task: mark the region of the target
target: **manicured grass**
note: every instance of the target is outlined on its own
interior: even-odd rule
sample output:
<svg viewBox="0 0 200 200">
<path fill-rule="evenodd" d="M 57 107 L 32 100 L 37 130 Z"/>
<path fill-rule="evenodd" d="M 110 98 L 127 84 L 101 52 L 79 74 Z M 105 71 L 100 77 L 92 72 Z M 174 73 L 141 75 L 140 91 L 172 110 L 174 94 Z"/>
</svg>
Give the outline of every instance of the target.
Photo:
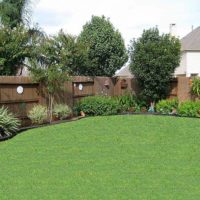
<svg viewBox="0 0 200 200">
<path fill-rule="evenodd" d="M 114 116 L 110 117 L 102 117 L 86 118 L 79 121 L 46 127 L 27 131 L 6 142 L 0 143 L 0 200 L 44 200 L 83 199 L 87 200 L 104 199 L 116 199 L 123 200 L 127 199 L 142 200 L 194 200 L 200 199 L 200 119 L 195 119 L 152 116 Z"/>
</svg>

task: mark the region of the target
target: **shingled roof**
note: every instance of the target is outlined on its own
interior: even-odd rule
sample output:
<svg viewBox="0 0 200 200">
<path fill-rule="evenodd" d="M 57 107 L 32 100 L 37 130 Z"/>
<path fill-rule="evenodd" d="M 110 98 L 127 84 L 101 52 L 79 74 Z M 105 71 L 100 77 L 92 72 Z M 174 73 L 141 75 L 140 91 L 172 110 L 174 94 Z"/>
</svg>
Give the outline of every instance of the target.
<svg viewBox="0 0 200 200">
<path fill-rule="evenodd" d="M 181 50 L 184 51 L 200 51 L 200 27 L 198 27 L 195 29 L 187 35 L 181 39 Z"/>
<path fill-rule="evenodd" d="M 133 76 L 129 68 L 129 65 L 122 67 L 119 71 L 118 70 L 114 76 L 117 77 L 123 77 L 132 78 Z"/>
</svg>

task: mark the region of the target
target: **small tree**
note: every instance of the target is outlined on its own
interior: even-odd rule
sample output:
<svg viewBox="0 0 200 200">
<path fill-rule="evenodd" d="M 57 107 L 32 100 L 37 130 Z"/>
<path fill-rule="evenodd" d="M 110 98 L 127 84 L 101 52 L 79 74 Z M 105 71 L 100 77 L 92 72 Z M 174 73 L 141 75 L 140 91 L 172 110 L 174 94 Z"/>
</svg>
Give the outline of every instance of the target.
<svg viewBox="0 0 200 200">
<path fill-rule="evenodd" d="M 30 61 L 31 65 L 29 69 L 31 73 L 33 80 L 40 83 L 45 87 L 48 94 L 48 98 L 49 102 L 48 106 L 50 122 L 52 121 L 52 116 L 54 100 L 54 94 L 61 89 L 62 89 L 65 81 L 69 80 L 69 77 L 66 68 L 62 63 L 60 60 L 60 52 L 58 51 L 57 42 L 55 38 L 51 38 L 46 36 L 40 40 L 40 45 L 36 45 L 35 48 L 35 54 Z"/>
<path fill-rule="evenodd" d="M 82 75 L 101 76 L 110 76 L 114 75 L 115 71 L 119 69 L 126 63 L 128 58 L 127 53 L 125 46 L 124 41 L 119 31 L 114 28 L 110 21 L 103 16 L 101 17 L 96 16 L 92 16 L 91 21 L 87 23 L 83 26 L 83 30 L 78 38 L 78 43 L 84 44 L 87 48 L 89 63 L 87 66 L 83 65 Z"/>
<path fill-rule="evenodd" d="M 180 40 L 167 34 L 160 35 L 158 28 L 152 28 L 154 29 L 145 30 L 140 38 L 132 43 L 130 47 L 130 60 L 131 58 L 130 68 L 132 72 L 137 79 L 139 83 L 142 92 L 143 98 L 144 96 L 148 102 L 154 102 L 164 98 L 168 95 L 170 82 L 176 67 L 178 67 L 180 60 Z"/>
</svg>

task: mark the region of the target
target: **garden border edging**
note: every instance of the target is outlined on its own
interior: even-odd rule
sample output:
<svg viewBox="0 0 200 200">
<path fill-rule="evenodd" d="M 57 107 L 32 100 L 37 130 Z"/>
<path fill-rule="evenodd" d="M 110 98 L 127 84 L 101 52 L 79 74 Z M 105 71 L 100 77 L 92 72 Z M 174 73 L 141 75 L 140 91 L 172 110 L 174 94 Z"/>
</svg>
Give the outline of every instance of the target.
<svg viewBox="0 0 200 200">
<path fill-rule="evenodd" d="M 20 134 L 25 131 L 32 129 L 40 128 L 54 125 L 58 124 L 62 124 L 63 123 L 77 121 L 85 117 L 80 116 L 79 117 L 75 117 L 67 120 L 63 120 L 55 121 L 50 123 L 46 123 L 41 125 L 37 125 L 25 127 L 20 128 L 18 132 L 13 134 L 9 136 L 5 135 L 7 136 L 0 138 L 0 142 L 1 142 L 11 139 L 19 134 Z"/>
<path fill-rule="evenodd" d="M 63 120 L 55 121 L 51 123 L 47 123 L 45 124 L 32 126 L 20 128 L 18 132 L 13 134 L 14 135 L 7 136 L 0 138 L 0 142 L 2 142 L 11 139 L 19 134 L 20 134 L 25 131 L 32 129 L 40 128 L 64 123 L 69 122 L 77 121 L 84 118 L 93 117 L 98 117 L 96 116 L 80 116 L 67 120 Z M 126 115 L 146 115 L 163 116 L 174 117 L 185 118 L 200 119 L 199 117 L 194 117 L 182 116 L 175 114 L 164 114 L 156 112 L 123 112 L 125 113 L 120 113 L 113 115 L 102 115 L 105 116 L 109 116 Z"/>
</svg>

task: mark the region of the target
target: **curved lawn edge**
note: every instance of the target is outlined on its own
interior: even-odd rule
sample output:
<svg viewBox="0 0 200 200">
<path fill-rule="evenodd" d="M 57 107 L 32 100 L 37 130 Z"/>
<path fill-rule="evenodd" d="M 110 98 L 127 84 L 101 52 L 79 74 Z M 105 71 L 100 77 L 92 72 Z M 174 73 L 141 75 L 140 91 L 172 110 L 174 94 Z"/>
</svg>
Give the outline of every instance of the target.
<svg viewBox="0 0 200 200">
<path fill-rule="evenodd" d="M 11 139 L 19 134 L 20 134 L 28 130 L 33 129 L 45 127 L 54 125 L 59 124 L 70 122 L 76 121 L 81 119 L 83 118 L 81 115 L 80 117 L 72 118 L 67 120 L 63 120 L 55 121 L 51 123 L 41 124 L 43 125 L 37 125 L 26 127 L 24 127 L 20 128 L 18 132 L 13 134 L 9 136 L 5 135 L 7 136 L 0 138 L 0 142 L 1 142 Z"/>
<path fill-rule="evenodd" d="M 59 124 L 70 122 L 76 121 L 84 118 L 97 117 L 95 116 L 88 116 L 82 117 L 84 116 L 78 116 L 80 117 L 71 118 L 73 119 L 63 120 L 55 121 L 51 123 L 41 124 L 43 125 L 37 125 L 26 127 L 20 128 L 18 132 L 13 134 L 9 136 L 7 136 L 0 138 L 0 142 L 2 142 L 11 139 L 19 134 L 28 130 L 33 129 L 45 127 L 54 125 Z M 115 116 L 132 115 L 142 115 L 157 116 L 170 117 L 187 118 L 196 119 L 200 119 L 199 117 L 179 116 L 181 115 L 173 114 L 164 114 L 156 112 L 123 112 L 125 113 L 121 113 L 114 115 L 102 115 L 105 116 Z"/>
</svg>

